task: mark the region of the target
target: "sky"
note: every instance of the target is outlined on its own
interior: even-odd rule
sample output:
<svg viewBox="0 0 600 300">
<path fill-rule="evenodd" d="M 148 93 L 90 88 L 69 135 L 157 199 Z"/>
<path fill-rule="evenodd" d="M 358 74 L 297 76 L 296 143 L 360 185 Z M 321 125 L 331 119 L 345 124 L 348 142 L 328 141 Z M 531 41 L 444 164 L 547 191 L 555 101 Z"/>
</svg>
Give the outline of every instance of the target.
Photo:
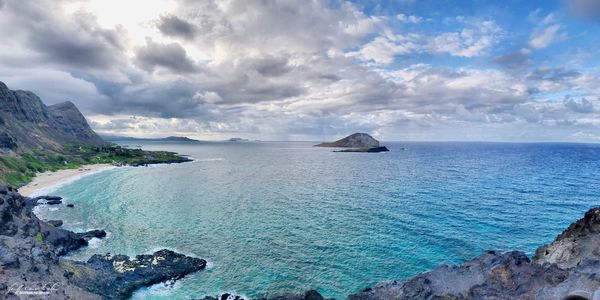
<svg viewBox="0 0 600 300">
<path fill-rule="evenodd" d="M 557 141 L 600 142 L 600 0 L 507 0 L 503 1 L 465 0 L 385 0 L 381 1 L 239 0 L 200 1 L 182 0 L 129 1 L 121 0 L 0 0 L 0 79 L 12 89 L 32 90 L 48 105 L 68 100 L 77 105 L 97 132 L 107 135 L 150 137 L 177 135 L 208 140 L 218 140 L 236 137 L 265 140 L 329 140 L 357 132 L 366 132 L 385 141 Z"/>
</svg>

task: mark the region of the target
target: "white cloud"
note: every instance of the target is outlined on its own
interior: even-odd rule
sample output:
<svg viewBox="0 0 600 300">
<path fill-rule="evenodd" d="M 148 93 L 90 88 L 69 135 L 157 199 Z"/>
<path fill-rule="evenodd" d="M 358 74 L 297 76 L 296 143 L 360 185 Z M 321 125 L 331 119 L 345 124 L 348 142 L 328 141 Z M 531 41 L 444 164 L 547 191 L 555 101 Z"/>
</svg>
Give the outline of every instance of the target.
<svg viewBox="0 0 600 300">
<path fill-rule="evenodd" d="M 378 64 L 391 64 L 396 56 L 405 54 L 425 52 L 435 54 L 444 54 L 461 57 L 474 57 L 482 55 L 497 43 L 502 36 L 503 32 L 501 28 L 493 21 L 476 22 L 471 20 L 466 20 L 463 18 L 460 22 L 465 24 L 463 29 L 459 31 L 447 32 L 436 35 L 431 35 L 411 33 L 407 34 L 393 34 L 388 29 L 368 43 L 364 45 L 358 50 L 347 53 L 348 57 L 356 57 L 364 61 L 372 61 Z"/>
<path fill-rule="evenodd" d="M 403 23 L 408 23 L 417 24 L 422 22 L 423 20 L 423 18 L 418 16 L 412 15 L 398 14 L 397 16 L 396 14 L 396 19 Z"/>
<path fill-rule="evenodd" d="M 537 30 L 533 32 L 529 39 L 529 46 L 535 49 L 542 49 L 547 47 L 556 40 L 558 31 L 560 30 L 561 26 L 560 24 L 556 24 L 551 26 L 547 27 L 542 30 Z"/>
<path fill-rule="evenodd" d="M 419 45 L 420 41 L 418 36 L 406 36 L 397 35 L 393 36 L 378 36 L 372 41 L 362 46 L 360 50 L 347 53 L 348 57 L 357 57 L 364 61 L 373 61 L 379 64 L 391 64 L 394 60 L 395 56 L 420 51 L 423 45 Z"/>
</svg>

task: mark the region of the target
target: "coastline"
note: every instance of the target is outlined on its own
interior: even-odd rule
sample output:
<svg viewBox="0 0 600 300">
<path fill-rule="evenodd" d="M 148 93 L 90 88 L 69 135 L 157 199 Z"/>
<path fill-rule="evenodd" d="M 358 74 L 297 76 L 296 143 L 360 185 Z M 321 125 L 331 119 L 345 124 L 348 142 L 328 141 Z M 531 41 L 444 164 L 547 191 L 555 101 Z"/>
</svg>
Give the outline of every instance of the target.
<svg viewBox="0 0 600 300">
<path fill-rule="evenodd" d="M 86 261 L 75 261 L 66 257 L 69 252 L 88 246 L 93 239 L 103 239 L 108 235 L 104 230 L 96 229 L 78 233 L 66 230 L 38 218 L 35 212 L 38 199 L 33 197 L 53 192 L 57 187 L 76 181 L 86 176 L 119 167 L 111 164 L 93 164 L 74 169 L 64 169 L 53 172 L 38 173 L 32 181 L 22 187 L 20 191 L 7 185 L 0 185 L 0 208 L 5 222 L 0 230 L 1 249 L 0 264 L 5 269 L 0 274 L 0 294 L 14 299 L 30 299 L 29 295 L 40 295 L 48 299 L 62 299 L 66 298 L 83 299 L 129 299 L 136 290 L 165 282 L 173 282 L 191 273 L 206 269 L 207 261 L 198 257 L 187 256 L 164 248 L 151 253 L 130 257 L 125 255 L 95 254 Z M 9 228 L 18 229 L 5 231 Z"/>
<path fill-rule="evenodd" d="M 114 168 L 116 168 L 116 166 L 109 164 L 94 164 L 90 165 L 85 165 L 75 169 L 62 169 L 54 172 L 48 171 L 36 174 L 32 181 L 23 186 L 18 189 L 20 194 L 27 197 L 36 196 L 41 192 L 79 179 L 83 177 Z"/>
</svg>

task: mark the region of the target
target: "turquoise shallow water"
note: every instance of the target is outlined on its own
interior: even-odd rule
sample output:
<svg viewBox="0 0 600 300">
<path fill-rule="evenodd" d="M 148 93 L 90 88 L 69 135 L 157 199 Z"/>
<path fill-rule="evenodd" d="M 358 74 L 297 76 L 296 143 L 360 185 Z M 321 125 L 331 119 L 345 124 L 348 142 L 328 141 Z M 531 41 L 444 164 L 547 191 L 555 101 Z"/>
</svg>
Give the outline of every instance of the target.
<svg viewBox="0 0 600 300">
<path fill-rule="evenodd" d="M 119 253 L 132 255 L 165 247 L 206 258 L 210 263 L 210 268 L 187 277 L 171 287 L 159 285 L 137 292 L 133 298 L 162 299 L 183 299 L 233 292 L 251 297 L 286 291 L 298 291 L 314 288 L 326 296 L 341 298 L 384 279 L 402 279 L 444 263 L 459 263 L 477 256 L 486 249 L 519 250 L 532 254 L 536 247 L 550 241 L 570 223 L 579 218 L 589 208 L 600 204 L 600 145 L 558 144 L 450 143 L 387 143 L 392 152 L 377 154 L 351 153 L 332 153 L 330 149 L 311 147 L 311 143 L 258 143 L 206 143 L 202 144 L 144 143 L 142 148 L 176 151 L 197 158 L 193 163 L 134 168 L 118 168 L 89 176 L 59 188 L 54 193 L 75 204 L 75 209 L 40 210 L 42 217 L 65 220 L 65 227 L 79 231 L 94 228 L 104 228 L 111 234 L 108 238 L 74 254 L 75 258 L 86 259 L 93 253 Z"/>
</svg>

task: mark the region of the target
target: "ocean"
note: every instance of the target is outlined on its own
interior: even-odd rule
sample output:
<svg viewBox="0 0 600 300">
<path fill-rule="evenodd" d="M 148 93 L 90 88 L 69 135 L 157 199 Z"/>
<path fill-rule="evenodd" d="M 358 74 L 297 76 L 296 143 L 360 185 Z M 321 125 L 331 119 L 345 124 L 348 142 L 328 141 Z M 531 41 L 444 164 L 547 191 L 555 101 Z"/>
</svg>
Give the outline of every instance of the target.
<svg viewBox="0 0 600 300">
<path fill-rule="evenodd" d="M 168 150 L 191 156 L 195 161 L 190 163 L 144 167 L 123 167 L 103 171 L 57 187 L 52 193 L 63 197 L 76 207 L 41 207 L 36 212 L 43 218 L 65 220 L 65 228 L 77 231 L 99 228 L 110 232 L 107 239 L 94 241 L 90 246 L 73 254 L 71 258 L 84 260 L 96 253 L 105 253 L 133 255 L 167 248 L 206 259 L 210 268 L 188 276 L 172 285 L 159 284 L 135 293 L 133 299 L 189 299 L 229 292 L 251 297 L 280 293 L 316 289 L 325 296 L 340 299 L 383 280 L 403 279 L 443 264 L 461 263 L 476 257 L 486 250 L 520 250 L 532 255 L 537 247 L 549 242 L 588 209 L 600 205 L 600 144 L 534 143 L 530 144 L 427 142 L 384 143 L 391 151 L 387 153 L 333 153 L 329 148 L 314 148 L 310 142 L 230 142 L 192 143 L 119 141 L 124 145 L 138 145 L 148 150 Z"/>
</svg>

